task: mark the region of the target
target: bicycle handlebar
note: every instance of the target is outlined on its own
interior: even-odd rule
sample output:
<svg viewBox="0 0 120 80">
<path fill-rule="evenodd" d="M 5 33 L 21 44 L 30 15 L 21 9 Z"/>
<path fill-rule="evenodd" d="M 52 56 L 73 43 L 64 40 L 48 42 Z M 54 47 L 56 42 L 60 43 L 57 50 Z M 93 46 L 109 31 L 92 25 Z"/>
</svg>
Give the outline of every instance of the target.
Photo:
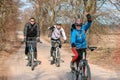
<svg viewBox="0 0 120 80">
<path fill-rule="evenodd" d="M 96 47 L 89 47 L 88 45 L 88 49 L 92 51 L 93 51 L 98 48 Z"/>
<path fill-rule="evenodd" d="M 79 48 L 77 49 L 83 50 L 88 49 L 92 51 L 93 51 L 98 47 L 89 47 L 89 46 L 86 48 Z"/>
</svg>

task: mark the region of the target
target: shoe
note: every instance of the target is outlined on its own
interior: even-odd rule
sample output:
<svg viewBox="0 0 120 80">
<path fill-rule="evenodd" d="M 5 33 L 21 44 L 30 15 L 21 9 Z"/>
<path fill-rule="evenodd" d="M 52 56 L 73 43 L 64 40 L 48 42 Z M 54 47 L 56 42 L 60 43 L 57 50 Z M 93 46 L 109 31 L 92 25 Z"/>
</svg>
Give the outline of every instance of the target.
<svg viewBox="0 0 120 80">
<path fill-rule="evenodd" d="M 36 61 L 38 60 L 34 58 L 34 61 Z"/>
<path fill-rule="evenodd" d="M 73 70 L 75 70 L 74 63 L 72 61 L 70 64 L 70 68 Z"/>
<path fill-rule="evenodd" d="M 28 56 L 25 56 L 25 60 L 28 60 Z"/>
<path fill-rule="evenodd" d="M 50 60 L 51 61 L 53 61 L 53 57 L 51 55 Z"/>
<path fill-rule="evenodd" d="M 51 65 L 55 64 L 54 63 L 54 61 L 51 61 Z"/>
<path fill-rule="evenodd" d="M 50 57 L 50 58 L 51 64 L 50 62 L 51 65 L 54 64 L 53 57 Z"/>
<path fill-rule="evenodd" d="M 40 43 L 42 43 L 41 40 Z"/>
</svg>

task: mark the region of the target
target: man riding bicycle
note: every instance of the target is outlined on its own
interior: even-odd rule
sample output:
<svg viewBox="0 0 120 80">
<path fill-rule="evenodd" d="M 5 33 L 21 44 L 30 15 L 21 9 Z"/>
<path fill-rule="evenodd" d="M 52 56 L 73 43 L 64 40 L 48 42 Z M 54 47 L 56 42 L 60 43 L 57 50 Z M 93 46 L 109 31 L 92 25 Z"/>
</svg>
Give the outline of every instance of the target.
<svg viewBox="0 0 120 80">
<path fill-rule="evenodd" d="M 72 48 L 72 52 L 73 52 L 75 56 L 73 57 L 70 65 L 71 69 L 74 69 L 74 61 L 75 63 L 77 59 L 80 59 L 81 61 L 82 57 L 82 53 L 85 52 L 86 54 L 86 49 L 85 48 L 87 47 L 86 38 L 86 32 L 90 27 L 92 22 L 91 17 L 91 15 L 90 14 L 86 12 L 85 14 L 87 18 L 87 22 L 83 25 L 82 20 L 81 19 L 77 19 L 75 20 L 75 24 L 74 25 L 76 26 L 71 29 L 71 35 L 70 39 Z"/>
<path fill-rule="evenodd" d="M 60 22 L 56 22 L 56 25 L 53 26 L 48 28 L 51 32 L 49 36 L 51 37 L 51 48 L 50 52 L 51 60 L 51 64 L 54 64 L 53 57 L 53 51 L 55 48 L 55 41 L 60 41 L 59 47 L 61 48 L 62 46 L 60 38 L 62 36 L 64 40 L 64 44 L 66 41 L 66 35 L 64 29 L 62 28 L 62 24 Z"/>
<path fill-rule="evenodd" d="M 30 18 L 28 23 L 25 24 L 24 31 L 24 37 L 25 41 L 32 41 L 41 40 L 39 39 L 40 37 L 40 30 L 39 25 L 36 21 L 35 23 L 35 18 Z M 38 43 L 36 43 L 31 44 L 35 46 L 33 46 L 34 48 L 34 53 L 35 51 L 34 56 L 35 59 L 33 60 L 37 60 L 37 46 L 36 48 L 37 44 Z M 28 50 L 29 52 L 28 47 L 29 43 L 26 42 L 25 53 L 25 59 L 28 59 Z"/>
</svg>

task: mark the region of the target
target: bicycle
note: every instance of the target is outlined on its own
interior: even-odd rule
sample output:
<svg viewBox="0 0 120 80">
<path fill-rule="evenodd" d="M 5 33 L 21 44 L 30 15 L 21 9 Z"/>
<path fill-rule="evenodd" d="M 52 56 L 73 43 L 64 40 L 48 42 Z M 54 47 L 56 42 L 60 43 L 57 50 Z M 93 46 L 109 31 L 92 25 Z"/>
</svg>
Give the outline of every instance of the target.
<svg viewBox="0 0 120 80">
<path fill-rule="evenodd" d="M 61 58 L 60 57 L 60 53 L 59 49 L 60 41 L 56 40 L 58 41 L 53 41 L 55 44 L 53 52 L 53 57 L 52 55 L 53 59 L 53 63 L 55 63 L 57 67 L 60 67 L 60 62 Z M 51 63 L 52 65 L 52 60 Z"/>
<path fill-rule="evenodd" d="M 34 56 L 35 52 L 34 51 L 35 48 L 33 47 L 35 47 L 37 42 L 39 41 L 35 40 L 37 39 L 33 37 L 29 37 L 27 42 L 25 39 L 25 43 L 26 41 L 28 45 L 27 44 L 28 50 L 28 56 L 27 54 L 28 58 L 28 61 L 27 66 L 30 66 L 32 71 L 33 70 L 34 70 L 35 65 Z M 39 64 L 40 64 L 40 63 L 39 62 Z"/>
<path fill-rule="evenodd" d="M 72 71 L 71 69 L 72 75 L 73 80 L 91 80 L 91 73 L 89 65 L 85 57 L 85 52 L 83 52 L 82 55 L 82 59 L 80 60 L 78 59 L 75 63 L 77 64 L 73 66 L 75 66 L 75 67 Z M 88 50 L 89 48 L 92 52 L 93 51 L 98 47 L 88 47 Z M 73 55 L 72 57 L 74 57 Z M 87 48 L 86 47 L 86 49 L 87 49 Z"/>
</svg>

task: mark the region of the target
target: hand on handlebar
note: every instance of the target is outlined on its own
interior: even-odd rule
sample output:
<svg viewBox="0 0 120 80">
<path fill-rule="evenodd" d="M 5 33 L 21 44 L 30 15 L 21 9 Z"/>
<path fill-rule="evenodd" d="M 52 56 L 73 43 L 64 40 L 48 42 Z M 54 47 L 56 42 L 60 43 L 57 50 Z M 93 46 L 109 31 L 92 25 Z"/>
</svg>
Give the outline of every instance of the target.
<svg viewBox="0 0 120 80">
<path fill-rule="evenodd" d="M 89 48 L 92 52 L 93 51 L 98 47 L 89 47 L 88 45 L 88 50 Z"/>
</svg>

